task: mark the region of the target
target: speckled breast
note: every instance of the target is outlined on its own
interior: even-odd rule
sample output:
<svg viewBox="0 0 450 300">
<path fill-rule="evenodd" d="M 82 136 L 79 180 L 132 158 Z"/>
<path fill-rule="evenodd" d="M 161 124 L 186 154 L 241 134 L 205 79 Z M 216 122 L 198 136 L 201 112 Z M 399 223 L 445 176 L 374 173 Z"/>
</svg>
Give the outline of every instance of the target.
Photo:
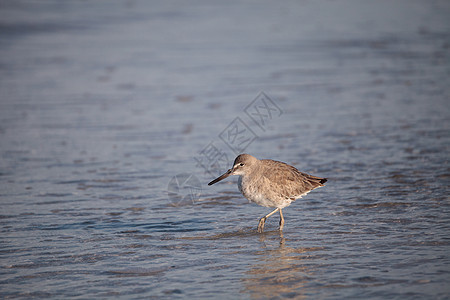
<svg viewBox="0 0 450 300">
<path fill-rule="evenodd" d="M 238 187 L 240 191 L 244 196 L 246 198 L 250 201 L 262 206 L 267 207 L 274 207 L 283 208 L 291 204 L 292 200 L 290 199 L 279 197 L 270 197 L 264 193 L 260 187 L 259 189 L 257 184 L 249 184 L 245 181 L 241 175 L 238 180 Z"/>
</svg>

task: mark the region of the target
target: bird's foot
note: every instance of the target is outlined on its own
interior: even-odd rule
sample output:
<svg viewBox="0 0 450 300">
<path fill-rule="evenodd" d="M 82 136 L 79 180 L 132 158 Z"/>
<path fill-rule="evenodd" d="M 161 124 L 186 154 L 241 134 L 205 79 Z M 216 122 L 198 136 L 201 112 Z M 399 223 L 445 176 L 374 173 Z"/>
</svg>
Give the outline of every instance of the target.
<svg viewBox="0 0 450 300">
<path fill-rule="evenodd" d="M 264 217 L 260 219 L 259 222 L 258 227 L 257 229 L 258 233 L 262 233 L 263 231 L 266 219 L 266 217 Z"/>
<path fill-rule="evenodd" d="M 279 225 L 279 231 L 282 231 L 284 226 L 284 220 L 280 220 Z"/>
</svg>

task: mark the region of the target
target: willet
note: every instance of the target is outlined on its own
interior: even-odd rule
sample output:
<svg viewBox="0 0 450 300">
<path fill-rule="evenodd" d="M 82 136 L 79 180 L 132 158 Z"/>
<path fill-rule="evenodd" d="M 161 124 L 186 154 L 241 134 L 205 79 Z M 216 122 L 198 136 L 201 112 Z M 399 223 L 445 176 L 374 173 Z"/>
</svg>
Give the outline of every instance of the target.
<svg viewBox="0 0 450 300">
<path fill-rule="evenodd" d="M 282 209 L 288 206 L 295 200 L 300 198 L 316 188 L 323 186 L 327 179 L 310 175 L 299 171 L 294 167 L 285 163 L 268 159 L 260 160 L 248 154 L 242 154 L 237 156 L 231 169 L 219 177 L 207 184 L 210 185 L 214 184 L 232 175 L 239 175 L 238 186 L 241 193 L 250 201 L 262 206 L 276 208 L 276 209 L 260 219 L 257 229 L 259 233 L 263 232 L 266 219 L 278 211 L 280 214 L 279 231 L 283 230 L 284 220 Z"/>
</svg>

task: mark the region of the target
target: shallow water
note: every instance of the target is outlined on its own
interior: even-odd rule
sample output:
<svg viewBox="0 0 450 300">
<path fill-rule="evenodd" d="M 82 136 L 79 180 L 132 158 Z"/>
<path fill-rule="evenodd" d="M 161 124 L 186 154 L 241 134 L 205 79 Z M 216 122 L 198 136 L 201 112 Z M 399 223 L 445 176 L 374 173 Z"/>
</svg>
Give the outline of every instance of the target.
<svg viewBox="0 0 450 300">
<path fill-rule="evenodd" d="M 202 0 L 184 8 L 180 2 L 100 1 L 95 3 L 47 1 L 43 2 L 3 1 L 0 13 L 0 204 L 0 298 L 297 298 L 321 299 L 368 298 L 449 298 L 450 249 L 449 160 L 450 134 L 449 83 L 450 5 L 446 2 L 377 1 L 363 4 L 358 1 L 210 3 Z M 286 222 L 282 235 L 277 230 L 278 216 L 270 217 L 264 234 L 256 234 L 257 220 L 271 210 L 250 204 L 238 193 L 235 177 L 210 187 L 205 184 L 229 168 L 236 154 L 245 151 L 259 158 L 271 158 L 292 164 L 303 171 L 328 178 L 330 182 L 283 210 Z"/>
</svg>

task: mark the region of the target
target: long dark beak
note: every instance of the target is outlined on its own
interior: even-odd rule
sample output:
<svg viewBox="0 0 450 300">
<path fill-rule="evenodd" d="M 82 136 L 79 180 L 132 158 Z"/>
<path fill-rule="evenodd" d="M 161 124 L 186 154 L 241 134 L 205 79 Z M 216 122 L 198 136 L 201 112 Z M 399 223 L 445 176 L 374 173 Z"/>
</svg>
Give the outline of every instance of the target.
<svg viewBox="0 0 450 300">
<path fill-rule="evenodd" d="M 230 168 L 228 171 L 219 177 L 208 183 L 208 185 L 212 185 L 230 176 L 232 172 L 232 171 Z"/>
</svg>

